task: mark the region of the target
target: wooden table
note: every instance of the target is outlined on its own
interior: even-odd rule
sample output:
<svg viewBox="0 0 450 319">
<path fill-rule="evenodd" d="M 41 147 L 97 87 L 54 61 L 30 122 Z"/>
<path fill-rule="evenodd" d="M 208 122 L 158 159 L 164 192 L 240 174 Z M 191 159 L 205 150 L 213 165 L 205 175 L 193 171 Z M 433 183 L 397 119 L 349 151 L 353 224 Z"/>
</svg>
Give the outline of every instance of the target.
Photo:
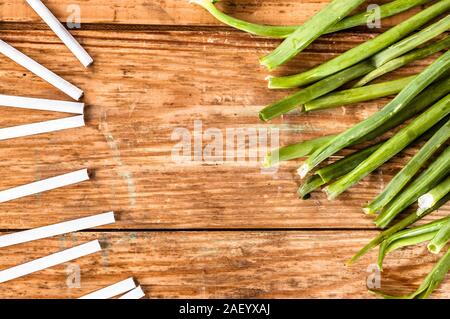
<svg viewBox="0 0 450 319">
<path fill-rule="evenodd" d="M 85 70 L 23 0 L 9 0 L 0 2 L 0 37 L 60 75 L 85 90 L 87 126 L 83 128 L 1 142 L 0 190 L 87 167 L 95 173 L 91 181 L 30 197 L 1 204 L 0 234 L 46 225 L 112 210 L 116 211 L 119 221 L 113 226 L 2 249 L 0 255 L 0 270 L 94 239 L 100 239 L 104 252 L 0 285 L 0 298 L 75 298 L 133 275 L 151 298 L 367 298 L 366 279 L 376 258 L 375 250 L 351 268 L 343 263 L 377 233 L 370 217 L 362 215 L 361 206 L 376 195 L 415 150 L 406 151 L 335 201 L 328 201 L 320 192 L 307 202 L 296 199 L 296 190 L 300 182 L 295 173 L 300 161 L 283 164 L 274 174 L 262 174 L 259 161 L 213 163 L 204 161 L 174 162 L 172 152 L 178 141 L 171 138 L 177 128 L 194 133 L 194 121 L 201 121 L 204 132 L 214 128 L 223 134 L 230 128 L 279 129 L 281 145 L 341 131 L 366 117 L 385 104 L 387 99 L 305 115 L 293 113 L 267 124 L 260 123 L 257 113 L 263 106 L 285 95 L 283 91 L 268 91 L 264 78 L 268 73 L 258 63 L 258 58 L 272 50 L 279 41 L 250 36 L 220 25 L 200 8 L 182 0 L 50 0 L 44 1 L 61 21 L 67 20 L 69 4 L 78 3 L 81 8 L 82 28 L 72 32 L 94 58 L 96 64 Z M 240 0 L 223 2 L 222 8 L 235 16 L 263 23 L 301 23 L 329 1 L 325 0 Z M 406 293 L 415 290 L 437 259 L 426 252 L 425 245 L 394 252 L 388 257 L 382 279 L 382 289 L 395 293 Z M 305 69 L 330 58 L 376 35 L 376 31 L 357 29 L 321 38 L 280 72 L 287 73 Z M 1 55 L 0 93 L 58 99 L 69 98 Z M 0 108 L 0 128 L 68 116 L 63 114 Z M 430 58 L 397 71 L 393 76 L 414 74 L 431 62 Z M 450 297 L 450 284 L 447 280 L 433 297 Z M 67 284 L 80 267 L 81 288 Z M 385 29 L 406 17 L 402 16 L 382 22 Z M 450 211 L 448 206 L 431 218 L 442 217 Z"/>
</svg>

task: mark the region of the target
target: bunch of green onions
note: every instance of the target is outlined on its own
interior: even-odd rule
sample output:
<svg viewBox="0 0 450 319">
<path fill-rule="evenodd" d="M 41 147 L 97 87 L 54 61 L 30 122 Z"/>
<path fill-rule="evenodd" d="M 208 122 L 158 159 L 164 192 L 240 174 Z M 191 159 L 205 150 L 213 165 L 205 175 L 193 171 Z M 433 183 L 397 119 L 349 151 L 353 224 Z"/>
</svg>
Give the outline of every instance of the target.
<svg viewBox="0 0 450 319">
<path fill-rule="evenodd" d="M 268 76 L 269 88 L 274 89 L 303 88 L 263 108 L 259 113 L 259 118 L 266 122 L 296 109 L 307 113 L 392 96 L 392 100 L 380 110 L 368 118 L 339 134 L 286 146 L 268 153 L 263 166 L 269 167 L 284 161 L 306 158 L 297 173 L 306 180 L 298 190 L 299 197 L 305 200 L 316 190 L 323 189 L 330 200 L 334 199 L 411 145 L 421 145 L 419 150 L 391 181 L 380 194 L 362 209 L 367 215 L 376 215 L 375 225 L 384 230 L 347 263 L 352 264 L 371 249 L 380 246 L 378 262 L 380 269 L 387 254 L 402 247 L 428 242 L 428 250 L 435 255 L 443 251 L 450 238 L 450 216 L 418 227 L 407 228 L 447 203 L 450 197 L 450 98 L 450 38 L 447 33 L 450 29 L 450 0 L 395 0 L 379 7 L 382 19 L 427 4 L 421 11 L 381 34 L 320 65 L 299 74 L 277 77 Z M 221 22 L 253 35 L 284 39 L 272 53 L 260 59 L 261 64 L 272 70 L 286 63 L 305 49 L 320 36 L 365 24 L 374 12 L 360 12 L 352 15 L 353 11 L 363 4 L 365 0 L 333 0 L 301 26 L 277 26 L 261 25 L 234 18 L 219 10 L 214 0 L 190 0 L 206 9 Z M 427 298 L 444 279 L 450 268 L 450 250 L 447 250 L 416 292 L 400 298 Z M 416 75 L 385 82 L 369 83 L 390 72 L 418 60 L 435 55 L 444 50 L 429 66 Z M 366 147 L 327 166 L 323 163 L 342 150 L 363 143 Z M 385 133 L 400 126 L 392 137 L 383 139 Z M 398 216 L 410 209 L 415 210 L 406 217 L 397 221 Z M 339 91 L 338 89 L 353 82 L 352 87 Z M 393 297 L 376 291 L 387 299 Z"/>
</svg>

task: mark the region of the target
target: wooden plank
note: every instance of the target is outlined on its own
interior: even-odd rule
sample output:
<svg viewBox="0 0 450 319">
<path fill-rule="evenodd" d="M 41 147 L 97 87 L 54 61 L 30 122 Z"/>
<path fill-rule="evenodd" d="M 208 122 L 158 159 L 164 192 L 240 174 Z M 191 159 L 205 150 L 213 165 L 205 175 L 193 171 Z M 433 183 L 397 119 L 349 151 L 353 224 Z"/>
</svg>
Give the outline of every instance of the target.
<svg viewBox="0 0 450 319">
<path fill-rule="evenodd" d="M 149 298 L 371 298 L 366 289 L 367 277 L 373 273 L 369 268 L 376 258 L 375 251 L 352 267 L 345 267 L 344 262 L 376 233 L 372 231 L 355 231 L 348 233 L 331 231 L 315 232 L 154 232 L 80 233 L 3 249 L 0 259 L 2 269 L 94 239 L 99 239 L 104 248 L 103 252 L 43 271 L 1 285 L 0 298 L 75 298 L 132 276 L 142 285 Z M 387 258 L 381 282 L 382 289 L 394 293 L 407 293 L 416 289 L 436 261 L 423 245 L 395 252 Z M 432 297 L 448 299 L 450 282 L 446 281 Z M 80 287 L 73 287 L 78 269 L 80 270 Z"/>
<path fill-rule="evenodd" d="M 13 0 L 0 2 L 0 36 L 54 71 L 86 90 L 87 128 L 2 142 L 0 169 L 0 190 L 86 167 L 94 172 L 91 182 L 3 204 L 0 225 L 2 230 L 25 229 L 112 210 L 117 211 L 118 221 L 108 232 L 84 232 L 1 249 L 0 270 L 98 238 L 105 248 L 104 252 L 1 285 L 0 298 L 75 298 L 133 275 L 151 298 L 352 298 L 371 297 L 366 291 L 367 266 L 375 260 L 375 251 L 352 268 L 344 267 L 344 262 L 377 232 L 357 228 L 372 228 L 371 218 L 361 215 L 361 205 L 373 197 L 415 151 L 409 150 L 379 170 L 337 201 L 328 202 L 322 194 L 315 194 L 313 201 L 301 202 L 294 197 L 299 182 L 294 173 L 300 161 L 284 164 L 275 174 L 262 174 L 257 161 L 215 163 L 205 162 L 175 163 L 171 154 L 176 142 L 170 138 L 176 128 L 184 128 L 193 133 L 194 121 L 202 120 L 203 131 L 215 128 L 224 135 L 229 128 L 278 128 L 282 145 L 340 131 L 364 118 L 385 104 L 389 99 L 306 115 L 292 114 L 268 124 L 260 123 L 256 115 L 260 108 L 286 94 L 267 90 L 263 78 L 268 74 L 258 65 L 257 58 L 273 49 L 278 42 L 249 36 L 223 27 L 203 10 L 183 0 L 80 0 L 82 29 L 73 33 L 96 59 L 94 67 L 85 70 L 43 23 L 24 1 Z M 303 23 L 329 0 L 276 1 L 239 0 L 222 2 L 222 8 L 234 16 L 260 23 L 290 24 Z M 408 293 L 416 288 L 436 260 L 422 245 L 397 252 L 388 257 L 382 283 L 383 289 L 396 293 Z M 375 35 L 362 33 L 343 33 L 322 38 L 280 72 L 291 73 L 311 67 Z M 61 93 L 0 56 L 0 93 L 66 99 Z M 60 116 L 51 113 L 0 108 L 0 127 L 52 119 Z M 45 0 L 46 5 L 63 21 L 67 21 L 73 1 Z M 385 78 L 415 74 L 433 60 L 428 58 Z M 258 228 L 303 229 L 286 231 L 206 231 L 213 228 L 225 229 Z M 79 266 L 81 271 L 81 288 L 67 286 Z M 433 297 L 449 298 L 447 280 Z M 402 20 L 412 12 L 382 22 L 388 28 Z M 200 231 L 142 231 L 146 229 L 204 229 Z M 448 215 L 449 205 L 433 217 Z"/>
<path fill-rule="evenodd" d="M 81 10 L 81 23 L 103 23 L 126 24 L 157 25 L 221 25 L 201 8 L 192 4 L 187 0 L 91 0 L 75 1 L 67 0 L 48 0 L 44 2 L 61 21 L 71 20 L 74 6 L 79 5 Z M 301 24 L 327 4 L 330 0 L 305 0 L 301 1 L 291 0 L 286 1 L 268 0 L 261 1 L 253 0 L 246 0 L 232 1 L 228 0 L 221 3 L 221 8 L 226 12 L 239 18 L 259 23 L 274 24 Z M 0 2 L 0 20 L 8 22 L 41 22 L 39 18 L 24 1 L 17 0 Z M 383 27 L 388 27 L 396 24 L 407 16 L 419 10 L 415 9 L 408 13 L 383 21 Z M 388 0 L 371 1 L 371 4 L 382 4 L 388 2 Z M 364 11 L 364 5 L 359 9 Z"/>
<path fill-rule="evenodd" d="M 279 128 L 281 145 L 338 132 L 363 119 L 386 103 L 387 99 L 355 106 L 303 115 L 291 114 L 269 124 L 260 123 L 257 113 L 263 106 L 285 95 L 284 91 L 269 91 L 265 86 L 266 71 L 257 65 L 257 57 L 275 47 L 276 41 L 254 38 L 235 32 L 179 32 L 173 31 L 123 32 L 81 31 L 76 34 L 96 61 L 92 68 L 85 70 L 51 32 L 43 31 L 0 31 L 0 37 L 86 91 L 87 127 L 73 130 L 1 142 L 0 174 L 7 177 L 0 180 L 0 190 L 86 167 L 94 171 L 93 181 L 31 197 L 2 204 L 0 229 L 22 229 L 113 210 L 121 216 L 117 226 L 121 228 L 153 229 L 170 228 L 372 228 L 372 219 L 361 214 L 361 206 L 376 195 L 413 152 L 409 151 L 393 160 L 336 201 L 327 201 L 323 194 L 316 194 L 312 201 L 300 201 L 295 197 L 299 181 L 295 172 L 301 161 L 284 164 L 273 174 L 261 174 L 260 158 L 256 161 L 215 163 L 201 162 L 179 163 L 173 161 L 172 150 L 179 140 L 170 140 L 175 129 L 186 128 L 193 135 L 194 121 L 202 121 L 203 131 L 216 127 L 225 137 L 227 129 Z M 4 94 L 25 95 L 35 97 L 65 99 L 63 94 L 1 56 L 0 91 Z M 293 72 L 321 62 L 367 39 L 368 34 L 341 34 L 322 38 L 286 68 L 284 72 Z M 57 114 L 0 108 L 0 127 L 9 126 L 58 118 Z M 419 71 L 433 59 L 427 59 L 397 72 L 396 76 L 412 74 Z M 448 214 L 448 207 L 438 215 Z"/>
</svg>

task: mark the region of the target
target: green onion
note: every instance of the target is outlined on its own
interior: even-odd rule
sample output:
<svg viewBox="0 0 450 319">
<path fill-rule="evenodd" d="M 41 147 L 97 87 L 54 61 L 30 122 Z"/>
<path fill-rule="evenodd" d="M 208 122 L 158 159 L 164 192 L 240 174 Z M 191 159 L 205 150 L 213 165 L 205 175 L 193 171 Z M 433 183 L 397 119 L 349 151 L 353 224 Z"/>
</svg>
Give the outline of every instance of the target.
<svg viewBox="0 0 450 319">
<path fill-rule="evenodd" d="M 416 174 L 420 169 L 439 149 L 450 137 L 450 121 L 449 121 L 441 127 L 420 150 L 407 164 L 390 182 L 380 195 L 379 195 L 369 204 L 363 210 L 368 214 L 373 214 L 379 211 L 385 207 L 405 186 Z"/>
<path fill-rule="evenodd" d="M 343 172 L 350 171 L 366 158 L 370 156 L 374 152 L 378 150 L 385 142 L 382 142 L 375 145 L 366 148 L 351 155 L 340 160 L 335 163 L 322 168 L 316 171 L 317 176 L 318 175 L 327 183 L 336 178 L 339 177 L 339 174 L 346 174 Z"/>
<path fill-rule="evenodd" d="M 349 0 L 345 1 L 339 0 L 334 0 L 326 6 L 291 34 L 270 54 L 260 59 L 260 63 L 265 66 L 270 70 L 282 65 L 291 59 L 303 50 L 316 39 L 326 32 L 331 27 L 350 13 L 365 1 L 363 0 Z"/>
<path fill-rule="evenodd" d="M 306 199 L 310 198 L 310 193 L 318 189 L 322 186 L 326 184 L 319 175 L 312 175 L 297 191 L 299 198 L 306 200 Z"/>
<path fill-rule="evenodd" d="M 430 2 L 430 0 L 395 0 L 379 6 L 378 8 L 381 19 L 385 18 L 390 17 L 403 12 L 420 5 Z M 345 30 L 354 27 L 367 24 L 367 23 L 373 16 L 375 10 L 367 10 L 366 12 L 362 12 L 346 18 L 337 23 L 325 33 L 330 33 Z"/>
<path fill-rule="evenodd" d="M 330 156 L 368 134 L 394 117 L 402 110 L 419 94 L 428 86 L 450 69 L 450 51 L 448 51 L 437 59 L 433 63 L 417 76 L 387 105 L 381 110 L 376 113 L 365 120 L 357 124 L 351 128 L 340 134 L 334 139 L 311 155 L 302 167 L 300 176 L 305 176 L 312 169 L 318 165 Z"/>
<path fill-rule="evenodd" d="M 437 230 L 429 231 L 426 229 L 422 230 L 423 234 L 414 228 L 403 231 L 406 233 L 400 232 L 393 235 L 392 238 L 393 239 L 389 238 L 382 243 L 381 243 L 377 262 L 379 267 L 382 272 L 383 268 L 383 263 L 386 255 L 392 252 L 401 248 L 409 246 L 416 245 L 429 241 L 437 234 Z M 405 236 L 403 238 L 399 236 Z"/>
<path fill-rule="evenodd" d="M 450 147 L 447 147 L 445 151 L 417 178 L 409 184 L 407 188 L 394 199 L 382 212 L 375 221 L 375 223 L 378 227 L 385 228 L 399 213 L 412 204 L 423 194 L 432 188 L 442 180 L 448 173 L 450 169 Z"/>
<path fill-rule="evenodd" d="M 383 51 L 374 56 L 373 61 L 376 67 L 379 67 L 384 64 L 410 51 L 434 38 L 443 33 L 449 30 L 450 26 L 450 14 L 442 19 L 419 32 L 395 44 Z"/>
<path fill-rule="evenodd" d="M 375 130 L 354 143 L 351 145 L 354 145 L 372 140 L 382 135 L 386 132 L 404 122 L 423 110 L 450 92 L 450 78 L 447 78 L 431 85 L 427 90 L 418 96 L 402 111 L 395 117 L 391 119 Z M 266 157 L 264 166 L 269 167 L 281 161 L 285 161 L 299 158 L 311 155 L 315 151 L 334 138 L 337 135 L 331 135 L 309 141 L 305 141 L 284 147 L 270 153 Z"/>
<path fill-rule="evenodd" d="M 354 85 L 354 88 L 362 87 L 363 86 L 377 78 L 412 62 L 429 56 L 449 47 L 450 45 L 450 37 L 447 37 L 428 46 L 421 48 L 415 50 L 411 52 L 388 62 L 371 72 L 365 76 Z"/>
<path fill-rule="evenodd" d="M 450 92 L 450 77 L 433 84 L 418 96 L 404 109 L 395 117 L 391 119 L 378 128 L 367 135 L 364 136 L 360 139 L 351 145 L 354 145 L 373 140 L 382 135 L 391 129 L 401 124 L 415 115 L 419 113 Z M 312 154 L 304 155 L 305 157 Z M 330 136 L 330 140 L 334 137 Z"/>
<path fill-rule="evenodd" d="M 412 213 L 389 228 L 383 231 L 373 239 L 351 258 L 347 263 L 347 265 L 351 265 L 357 261 L 369 251 L 377 246 L 385 240 L 394 234 L 400 231 L 413 224 L 422 218 L 431 213 L 437 210 L 442 206 L 446 204 L 450 199 L 450 194 L 448 194 L 432 208 L 431 208 L 425 212 L 421 216 L 417 216 L 416 212 Z"/>
<path fill-rule="evenodd" d="M 205 9 L 218 20 L 227 25 L 245 32 L 256 35 L 274 38 L 285 38 L 297 30 L 301 26 L 276 26 L 255 24 L 232 17 L 220 11 L 214 4 L 214 3 L 219 1 L 212 0 L 192 0 L 190 1 L 201 6 Z M 386 18 L 408 10 L 412 8 L 431 1 L 429 0 L 396 0 L 380 6 L 379 9 L 381 18 Z M 357 26 L 366 24 L 369 18 L 373 15 L 373 10 L 365 12 L 362 12 L 343 19 L 330 28 L 324 33 L 330 33 L 347 29 Z"/>
<path fill-rule="evenodd" d="M 351 145 L 354 145 L 373 140 L 393 128 L 398 126 L 418 113 L 422 111 L 435 102 L 450 92 L 450 78 L 448 78 L 433 84 L 418 96 L 403 110 L 395 117 L 391 119 L 375 130 L 354 143 Z M 426 139 L 432 137 L 427 137 L 428 133 L 435 134 L 434 130 L 430 130 L 420 138 Z M 366 213 L 371 213 L 369 209 Z M 394 190 L 397 188 L 391 188 Z"/>
<path fill-rule="evenodd" d="M 282 77 L 274 77 L 269 79 L 269 87 L 287 88 L 298 87 L 315 82 L 335 73 L 347 68 L 373 55 L 403 38 L 414 30 L 419 28 L 429 21 L 447 11 L 450 7 L 450 0 L 442 0 L 438 2 L 373 39 L 362 44 L 346 52 L 341 55 L 310 70 L 299 74 Z"/>
<path fill-rule="evenodd" d="M 382 293 L 378 291 L 370 291 L 381 296 L 388 299 L 424 299 L 428 298 L 431 294 L 441 283 L 444 279 L 450 269 L 450 248 L 445 255 L 441 258 L 420 286 L 414 293 L 404 296 L 393 296 Z"/>
<path fill-rule="evenodd" d="M 364 136 L 354 143 L 352 145 L 371 140 L 382 135 L 389 130 L 398 126 L 430 106 L 450 92 L 450 77 L 432 84 L 423 92 L 415 98 L 401 111 L 394 117 L 390 119 L 382 125 L 370 133 Z"/>
<path fill-rule="evenodd" d="M 304 89 L 270 105 L 261 110 L 259 114 L 260 120 L 267 121 L 286 113 L 316 98 L 324 95 L 332 91 L 350 81 L 370 72 L 374 67 L 369 62 L 365 61 L 358 64 L 324 79 Z"/>
<path fill-rule="evenodd" d="M 382 135 L 386 132 L 404 122 L 423 110 L 445 95 L 450 92 L 450 78 L 447 78 L 431 85 L 429 88 L 418 96 L 402 111 L 395 117 L 391 119 L 375 130 L 354 143 L 351 145 L 354 145 L 372 140 Z M 337 135 L 331 135 L 309 141 L 305 141 L 284 147 L 281 148 L 268 154 L 263 165 L 266 167 L 270 167 L 281 161 L 285 161 L 299 158 L 311 155 L 312 153 L 335 137 Z"/>
<path fill-rule="evenodd" d="M 380 143 L 364 149 L 342 159 L 334 163 L 324 167 L 320 169 L 312 176 L 299 188 L 298 193 L 300 198 L 306 199 L 310 193 L 331 181 L 351 171 L 367 158 L 383 144 Z"/>
<path fill-rule="evenodd" d="M 333 180 L 342 176 L 353 170 L 373 153 L 381 147 L 384 142 L 382 142 L 362 150 L 318 170 L 299 188 L 298 193 L 299 197 L 303 199 L 309 198 L 310 193 Z M 439 123 L 425 134 L 421 136 L 420 140 L 423 139 L 427 139 L 436 132 L 436 126 L 440 127 Z M 367 136 L 367 141 L 369 141 L 376 137 L 383 134 L 385 131 L 378 131 L 376 136 Z"/>
<path fill-rule="evenodd" d="M 439 254 L 440 252 L 450 240 L 450 220 L 448 220 L 446 224 L 442 226 L 438 233 L 435 236 L 428 245 L 428 249 L 431 253 L 435 254 Z"/>
<path fill-rule="evenodd" d="M 419 208 L 416 214 L 420 215 L 424 211 L 431 207 L 448 193 L 450 192 L 450 177 L 447 177 L 444 181 L 431 190 L 426 194 L 423 195 L 419 198 L 418 203 Z M 447 123 L 447 131 L 450 131 L 450 119 Z M 447 135 L 447 140 L 449 137 Z M 447 134 L 450 135 L 450 133 Z"/>
<path fill-rule="evenodd" d="M 283 147 L 279 149 L 272 151 L 267 154 L 262 167 L 269 168 L 271 167 L 282 161 L 287 161 L 307 156 L 311 154 L 334 137 L 334 135 L 330 135 L 314 139 Z"/>
<path fill-rule="evenodd" d="M 305 111 L 309 111 L 327 109 L 350 104 L 372 100 L 388 96 L 399 93 L 403 88 L 413 80 L 415 76 L 411 76 L 395 80 L 363 87 L 350 89 L 329 94 L 306 103 L 304 106 Z"/>
<path fill-rule="evenodd" d="M 443 118 L 450 114 L 450 94 L 449 94 L 422 114 L 392 137 L 367 159 L 352 171 L 325 189 L 329 199 L 334 199 L 338 196 L 382 165 L 401 151 L 436 124 Z"/>
<path fill-rule="evenodd" d="M 408 246 L 419 244 L 433 239 L 442 227 L 450 222 L 450 217 L 448 217 L 417 227 L 404 230 L 394 234 L 387 238 L 381 243 L 379 251 L 378 260 L 378 265 L 380 269 L 382 269 L 384 260 L 387 254 L 395 250 Z"/>
<path fill-rule="evenodd" d="M 199 5 L 205 9 L 213 16 L 218 20 L 223 23 L 236 29 L 255 35 L 268 37 L 275 38 L 285 38 L 297 30 L 300 26 L 277 26 L 263 25 L 252 23 L 239 19 L 233 17 L 226 14 L 218 9 L 213 3 L 220 1 L 210 0 L 190 0 L 190 2 L 194 3 Z"/>
</svg>

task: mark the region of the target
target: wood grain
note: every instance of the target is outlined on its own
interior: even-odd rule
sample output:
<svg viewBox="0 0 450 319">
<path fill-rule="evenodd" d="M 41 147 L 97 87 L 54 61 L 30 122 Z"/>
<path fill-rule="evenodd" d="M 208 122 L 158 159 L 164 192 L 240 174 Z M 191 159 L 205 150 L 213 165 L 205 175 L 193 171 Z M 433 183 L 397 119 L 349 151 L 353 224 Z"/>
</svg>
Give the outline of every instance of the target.
<svg viewBox="0 0 450 319">
<path fill-rule="evenodd" d="M 66 21 L 73 11 L 73 5 L 79 5 L 81 12 L 81 19 L 82 23 L 156 25 L 221 25 L 200 7 L 190 4 L 188 0 L 80 0 L 76 1 L 68 0 L 48 0 L 44 2 L 60 20 Z M 328 0 L 305 0 L 301 1 L 291 0 L 286 1 L 268 0 L 261 1 L 257 0 L 241 0 L 237 1 L 225 0 L 220 5 L 225 12 L 237 17 L 259 23 L 274 24 L 301 24 L 330 1 Z M 10 22 L 41 22 L 40 19 L 24 1 L 16 0 L 0 1 L 0 20 Z M 393 18 L 387 19 L 383 22 L 383 27 L 393 26 L 410 14 L 419 10 L 415 9 L 410 12 Z M 377 0 L 370 3 L 384 4 L 389 0 Z M 363 6 L 359 9 L 364 10 Z"/>
<path fill-rule="evenodd" d="M 343 263 L 375 234 L 371 219 L 361 213 L 361 206 L 375 196 L 418 148 L 408 149 L 335 201 L 328 201 L 322 193 L 314 194 L 312 201 L 299 201 L 294 194 L 300 182 L 294 173 L 302 161 L 285 162 L 274 174 L 262 174 L 260 167 L 261 158 L 243 161 L 219 162 L 199 161 L 180 163 L 173 160 L 172 152 L 177 142 L 171 136 L 178 127 L 193 133 L 195 121 L 202 121 L 203 130 L 216 129 L 224 135 L 227 129 L 278 129 L 282 145 L 341 131 L 371 114 L 387 103 L 387 99 L 309 114 L 293 113 L 265 125 L 257 117 L 257 110 L 291 92 L 267 90 L 264 79 L 268 73 L 258 65 L 258 57 L 270 52 L 280 42 L 247 35 L 222 26 L 201 9 L 183 0 L 80 0 L 82 28 L 72 32 L 94 58 L 96 64 L 85 70 L 23 0 L 0 1 L 0 37 L 84 90 L 87 109 L 85 128 L 0 142 L 0 190 L 87 167 L 93 172 L 92 181 L 11 202 L 1 204 L 0 233 L 41 226 L 112 210 L 117 213 L 118 222 L 102 231 L 78 233 L 4 249 L 0 253 L 0 270 L 97 238 L 105 248 L 103 253 L 75 261 L 72 265 L 81 267 L 81 288 L 67 288 L 66 264 L 0 286 L 0 298 L 74 298 L 131 276 L 141 283 L 150 298 L 369 298 L 365 286 L 368 265 L 376 259 L 374 252 L 352 268 L 346 268 Z M 301 24 L 329 0 L 278 1 L 239 0 L 222 2 L 221 7 L 232 15 L 255 22 L 278 24 Z M 415 289 L 436 260 L 421 246 L 399 251 L 389 257 L 383 279 L 383 288 L 391 292 L 406 293 Z M 279 73 L 287 74 L 310 68 L 374 36 L 362 29 L 321 38 Z M 27 71 L 0 55 L 0 93 L 67 100 L 64 95 Z M 63 117 L 68 115 L 0 107 L 0 128 Z M 63 21 L 67 21 L 69 1 L 45 0 L 46 5 Z M 417 73 L 431 62 L 432 58 L 415 63 L 384 78 L 389 79 Z M 383 21 L 383 27 L 395 25 L 410 13 Z M 448 299 L 449 291 L 447 281 L 434 296 Z M 448 215 L 448 205 L 427 220 Z"/>
<path fill-rule="evenodd" d="M 3 159 L 0 165 L 0 172 L 11 177 L 0 181 L 0 190 L 86 167 L 94 171 L 93 181 L 39 195 L 2 204 L 1 229 L 21 229 L 109 210 L 117 211 L 122 217 L 118 227 L 139 229 L 184 228 L 355 228 L 372 227 L 371 219 L 361 214 L 361 205 L 376 195 L 412 152 L 404 154 L 372 175 L 336 201 L 328 201 L 319 192 L 310 202 L 296 199 L 296 189 L 300 181 L 294 174 L 301 161 L 283 164 L 275 174 L 261 174 L 260 163 L 262 159 L 244 162 L 207 163 L 201 162 L 177 163 L 172 160 L 172 150 L 178 142 L 170 139 L 175 128 L 185 128 L 193 132 L 194 121 L 202 120 L 203 130 L 215 128 L 224 133 L 231 128 L 245 128 L 280 127 L 280 145 L 341 131 L 364 118 L 386 103 L 387 99 L 356 106 L 303 115 L 292 114 L 267 125 L 259 123 L 257 110 L 287 93 L 269 91 L 265 86 L 265 72 L 256 63 L 257 57 L 272 48 L 276 42 L 248 37 L 240 33 L 218 32 L 122 32 L 83 31 L 76 34 L 96 61 L 92 69 L 84 70 L 51 33 L 44 31 L 1 31 L 0 38 L 4 39 L 85 90 L 88 108 L 86 128 L 1 142 Z M 0 88 L 3 93 L 51 98 L 65 98 L 62 94 L 31 74 L 0 56 L 2 82 Z M 368 38 L 368 34 L 348 34 L 325 37 L 316 43 L 287 69 L 292 70 L 318 63 Z M 55 118 L 59 115 L 1 108 L 0 123 L 2 127 Z M 399 72 L 402 76 L 417 72 L 432 60 L 426 60 Z"/>
<path fill-rule="evenodd" d="M 268 232 L 251 232 L 127 232 L 76 234 L 3 249 L 0 258 L 1 268 L 11 266 L 98 238 L 104 248 L 103 252 L 2 284 L 0 295 L 5 298 L 17 297 L 26 298 L 76 298 L 113 283 L 134 276 L 150 298 L 371 298 L 366 288 L 367 277 L 372 274 L 368 266 L 375 260 L 375 253 L 371 254 L 352 267 L 346 267 L 343 263 L 373 235 L 374 231 L 344 233 L 332 231 L 316 232 Z M 415 290 L 437 259 L 425 252 L 426 246 L 395 252 L 387 258 L 381 284 L 382 289 L 391 293 L 404 294 Z M 67 279 L 78 266 L 81 271 L 80 288 L 68 288 Z M 449 298 L 449 283 L 447 282 L 433 294 L 435 298 Z"/>
</svg>

